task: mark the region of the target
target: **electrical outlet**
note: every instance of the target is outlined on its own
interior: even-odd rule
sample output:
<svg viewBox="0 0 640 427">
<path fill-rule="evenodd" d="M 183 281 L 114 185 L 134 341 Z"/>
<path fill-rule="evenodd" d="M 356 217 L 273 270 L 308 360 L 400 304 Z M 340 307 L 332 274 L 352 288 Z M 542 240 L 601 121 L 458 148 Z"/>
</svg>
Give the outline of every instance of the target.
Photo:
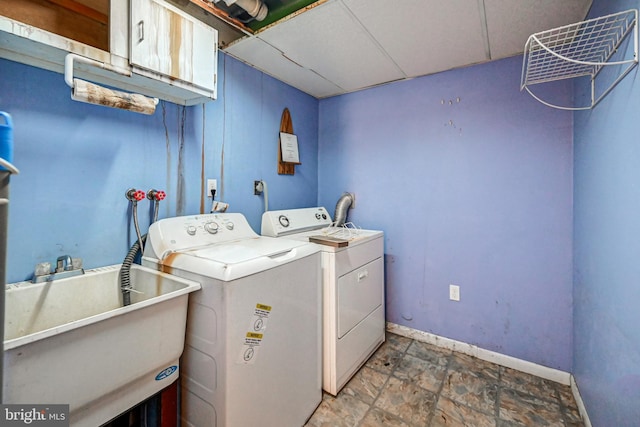
<svg viewBox="0 0 640 427">
<path fill-rule="evenodd" d="M 212 196 L 212 190 L 216 190 L 217 192 L 217 180 L 215 179 L 207 179 L 207 191 L 206 193 L 207 197 L 211 198 Z"/>
<path fill-rule="evenodd" d="M 449 291 L 449 296 L 450 300 L 455 301 L 460 301 L 460 288 L 458 285 L 450 284 Z"/>
<path fill-rule="evenodd" d="M 254 183 L 254 195 L 261 195 L 264 190 L 264 185 L 262 180 L 255 180 Z"/>
</svg>

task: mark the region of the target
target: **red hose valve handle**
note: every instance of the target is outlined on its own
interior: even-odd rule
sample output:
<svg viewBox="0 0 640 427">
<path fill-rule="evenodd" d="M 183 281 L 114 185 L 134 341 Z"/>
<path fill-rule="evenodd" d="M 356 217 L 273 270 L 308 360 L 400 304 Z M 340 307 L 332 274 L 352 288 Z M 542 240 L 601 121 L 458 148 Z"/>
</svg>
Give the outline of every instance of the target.
<svg viewBox="0 0 640 427">
<path fill-rule="evenodd" d="M 144 191 L 140 190 L 136 190 L 132 188 L 128 190 L 127 190 L 126 194 L 125 194 L 128 200 L 134 202 L 140 201 L 144 199 L 145 195 Z"/>
<path fill-rule="evenodd" d="M 152 189 L 147 192 L 146 196 L 149 200 L 160 201 L 164 200 L 166 197 L 166 192 L 161 190 L 160 191 L 153 189 Z"/>
</svg>

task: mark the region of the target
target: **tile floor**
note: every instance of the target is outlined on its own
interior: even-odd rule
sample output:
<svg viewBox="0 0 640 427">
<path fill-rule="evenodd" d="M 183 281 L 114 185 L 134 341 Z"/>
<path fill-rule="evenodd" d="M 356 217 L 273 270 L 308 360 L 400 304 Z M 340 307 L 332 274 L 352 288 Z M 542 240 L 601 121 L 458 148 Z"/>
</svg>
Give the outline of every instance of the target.
<svg viewBox="0 0 640 427">
<path fill-rule="evenodd" d="M 397 335 L 388 333 L 387 340 L 335 398 L 325 392 L 322 402 L 305 427 L 428 427 L 461 426 L 477 427 L 556 426 L 584 427 L 569 387 L 494 364 Z"/>
</svg>

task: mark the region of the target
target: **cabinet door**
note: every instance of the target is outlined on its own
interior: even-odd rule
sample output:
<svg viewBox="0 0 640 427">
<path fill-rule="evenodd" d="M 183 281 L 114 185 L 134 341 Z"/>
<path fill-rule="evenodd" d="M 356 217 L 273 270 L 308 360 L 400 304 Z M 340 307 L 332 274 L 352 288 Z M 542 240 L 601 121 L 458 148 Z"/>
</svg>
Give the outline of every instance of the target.
<svg viewBox="0 0 640 427">
<path fill-rule="evenodd" d="M 215 92 L 216 83 L 217 39 L 217 31 L 162 0 L 131 0 L 130 37 L 130 61 L 132 65 L 193 84 L 199 87 Z"/>
</svg>

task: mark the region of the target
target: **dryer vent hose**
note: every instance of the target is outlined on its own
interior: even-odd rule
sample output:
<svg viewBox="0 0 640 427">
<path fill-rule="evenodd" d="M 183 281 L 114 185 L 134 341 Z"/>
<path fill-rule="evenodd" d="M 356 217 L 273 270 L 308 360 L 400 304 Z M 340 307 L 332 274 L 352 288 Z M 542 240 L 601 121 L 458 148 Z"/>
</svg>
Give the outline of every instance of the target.
<svg viewBox="0 0 640 427">
<path fill-rule="evenodd" d="M 336 205 L 335 212 L 333 220 L 334 220 L 335 226 L 341 226 L 345 224 L 348 215 L 348 211 L 354 202 L 355 198 L 354 194 L 346 192 L 342 195 L 338 201 Z"/>
</svg>

